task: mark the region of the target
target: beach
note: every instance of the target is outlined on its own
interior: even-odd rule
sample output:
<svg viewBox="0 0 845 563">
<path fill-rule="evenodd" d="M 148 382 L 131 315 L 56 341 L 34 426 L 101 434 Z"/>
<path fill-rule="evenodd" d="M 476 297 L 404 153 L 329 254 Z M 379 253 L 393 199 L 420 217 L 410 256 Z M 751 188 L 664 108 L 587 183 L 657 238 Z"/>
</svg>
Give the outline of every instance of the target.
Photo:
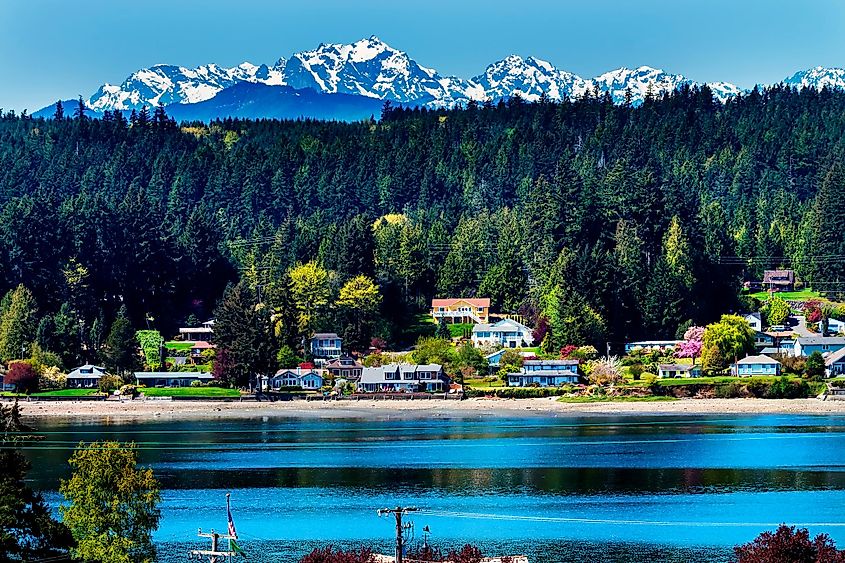
<svg viewBox="0 0 845 563">
<path fill-rule="evenodd" d="M 476 398 L 462 401 L 426 400 L 294 401 L 275 402 L 169 401 L 153 400 L 111 401 L 20 401 L 22 415 L 27 418 L 107 418 L 112 420 L 161 419 L 227 419 L 272 417 L 295 418 L 362 418 L 366 419 L 492 417 L 559 416 L 658 415 L 769 414 L 794 414 L 845 415 L 845 401 L 810 399 L 682 399 L 673 401 L 573 403 L 558 402 L 553 398 L 521 399 L 500 399 Z"/>
</svg>

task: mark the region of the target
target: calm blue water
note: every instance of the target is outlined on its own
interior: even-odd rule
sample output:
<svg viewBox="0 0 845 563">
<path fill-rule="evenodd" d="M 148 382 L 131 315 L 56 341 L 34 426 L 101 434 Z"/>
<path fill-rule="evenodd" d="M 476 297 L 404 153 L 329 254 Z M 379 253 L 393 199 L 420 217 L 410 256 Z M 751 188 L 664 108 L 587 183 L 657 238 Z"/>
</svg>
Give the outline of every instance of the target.
<svg viewBox="0 0 845 563">
<path fill-rule="evenodd" d="M 845 545 L 845 417 L 801 416 L 693 417 L 616 417 L 568 418 L 388 420 L 332 420 L 261 418 L 233 421 L 163 421 L 127 424 L 51 422 L 38 427 L 49 438 L 28 451 L 34 465 L 33 485 L 54 492 L 66 471 L 66 459 L 79 440 L 110 439 L 133 440 L 140 445 L 143 463 L 151 465 L 164 486 L 163 518 L 156 536 L 162 561 L 184 561 L 186 550 L 202 546 L 195 537 L 197 528 L 225 530 L 225 492 L 231 492 L 236 525 L 252 562 L 292 561 L 315 546 L 375 546 L 389 553 L 393 524 L 375 515 L 378 508 L 400 504 L 423 508 L 413 519 L 418 530 L 428 524 L 434 542 L 447 549 L 471 541 L 490 554 L 526 553 L 535 562 L 610 561 L 728 562 L 733 547 L 782 522 L 810 527 L 812 533 L 826 532 Z M 58 504 L 57 493 L 47 495 Z"/>
</svg>

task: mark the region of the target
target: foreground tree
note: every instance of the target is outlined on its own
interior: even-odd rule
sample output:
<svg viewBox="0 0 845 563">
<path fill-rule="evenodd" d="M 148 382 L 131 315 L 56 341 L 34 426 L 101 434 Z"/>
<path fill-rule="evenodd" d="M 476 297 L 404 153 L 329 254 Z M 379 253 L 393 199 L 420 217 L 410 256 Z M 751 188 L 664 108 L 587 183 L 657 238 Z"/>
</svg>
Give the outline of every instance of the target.
<svg viewBox="0 0 845 563">
<path fill-rule="evenodd" d="M 734 548 L 737 563 L 845 563 L 845 551 L 837 549 L 835 544 L 831 538 L 825 534 L 820 534 L 811 540 L 808 530 L 804 528 L 798 529 L 782 524 L 775 532 L 765 531 L 751 542 Z"/>
<path fill-rule="evenodd" d="M 40 374 L 30 361 L 20 361 L 10 362 L 9 368 L 4 380 L 4 384 L 14 385 L 15 389 L 18 393 L 32 393 L 38 391 L 39 378 Z"/>
<path fill-rule="evenodd" d="M 32 490 L 26 483 L 26 477 L 30 464 L 18 448 L 32 438 L 21 434 L 29 431 L 21 422 L 17 403 L 11 406 L 0 405 L 0 476 L 0 561 L 69 561 L 69 549 L 75 545 L 70 531 L 65 525 L 55 520 L 49 507 L 40 495 Z"/>
<path fill-rule="evenodd" d="M 137 445 L 103 441 L 79 445 L 69 461 L 73 472 L 69 480 L 61 480 L 60 491 L 66 501 L 59 509 L 63 521 L 69 528 L 78 545 L 72 550 L 73 556 L 88 562 L 117 563 L 145 563 L 155 561 L 156 550 L 152 540 L 152 532 L 157 529 L 160 518 L 160 487 L 151 469 L 138 468 Z"/>
<path fill-rule="evenodd" d="M 742 358 L 755 349 L 755 333 L 744 318 L 734 315 L 723 315 L 719 322 L 708 325 L 703 336 L 701 360 L 704 369 L 710 371 L 717 371 L 726 368 L 730 363 Z"/>
</svg>

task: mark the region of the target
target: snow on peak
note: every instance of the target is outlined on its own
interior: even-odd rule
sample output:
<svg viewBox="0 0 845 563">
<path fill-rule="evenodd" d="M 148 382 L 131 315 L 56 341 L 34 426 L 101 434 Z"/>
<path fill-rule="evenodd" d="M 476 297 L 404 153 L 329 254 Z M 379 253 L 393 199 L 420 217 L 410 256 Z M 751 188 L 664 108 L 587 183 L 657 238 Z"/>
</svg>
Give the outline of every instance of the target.
<svg viewBox="0 0 845 563">
<path fill-rule="evenodd" d="M 800 89 L 809 88 L 821 89 L 825 87 L 842 89 L 845 88 L 845 69 L 839 68 L 829 68 L 818 66 L 813 68 L 797 72 L 783 81 L 786 84 Z"/>
<path fill-rule="evenodd" d="M 533 102 L 544 96 L 553 100 L 580 96 L 589 91 L 608 94 L 619 104 L 630 94 L 631 103 L 638 104 L 651 92 L 654 96 L 694 82 L 679 74 L 671 74 L 649 66 L 642 66 L 632 69 L 622 67 L 588 79 L 557 68 L 550 62 L 531 56 L 510 55 L 487 66 L 481 74 L 471 79 L 440 75 L 436 70 L 423 66 L 403 52 L 373 35 L 350 43 L 323 43 L 314 49 L 293 54 L 290 58 L 280 58 L 272 65 L 244 62 L 230 69 L 211 63 L 193 68 L 162 64 L 136 71 L 119 85 L 104 84 L 89 100 L 89 106 L 96 111 L 137 109 L 145 105 L 200 102 L 213 97 L 222 90 L 241 82 L 249 82 L 307 88 L 326 93 L 345 93 L 432 107 L 449 107 L 472 100 L 501 99 L 518 95 Z M 817 68 L 798 73 L 785 81 L 800 87 L 830 85 L 845 87 L 845 70 Z M 732 84 L 717 82 L 708 84 L 716 97 L 723 100 L 742 92 Z"/>
</svg>

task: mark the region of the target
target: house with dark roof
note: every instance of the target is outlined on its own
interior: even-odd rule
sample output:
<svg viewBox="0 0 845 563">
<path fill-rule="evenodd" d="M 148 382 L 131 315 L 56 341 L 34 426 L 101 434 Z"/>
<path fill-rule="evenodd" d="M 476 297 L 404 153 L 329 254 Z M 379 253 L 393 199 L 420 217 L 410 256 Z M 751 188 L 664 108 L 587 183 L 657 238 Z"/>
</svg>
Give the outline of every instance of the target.
<svg viewBox="0 0 845 563">
<path fill-rule="evenodd" d="M 349 381 L 356 381 L 360 380 L 364 365 L 349 356 L 343 356 L 339 358 L 333 359 L 327 362 L 323 366 L 333 380 L 342 379 Z"/>
<path fill-rule="evenodd" d="M 795 275 L 793 270 L 789 269 L 779 269 L 777 270 L 765 270 L 763 278 L 763 286 L 765 290 L 780 291 L 793 291 L 795 284 Z"/>
<path fill-rule="evenodd" d="M 298 389 L 314 391 L 319 390 L 323 385 L 324 379 L 320 370 L 299 367 L 294 369 L 282 369 L 278 371 L 272 376 L 257 376 L 256 382 L 259 389 L 263 391 L 278 391 L 284 389 Z"/>
<path fill-rule="evenodd" d="M 142 385 L 148 387 L 190 387 L 192 383 L 197 381 L 206 384 L 213 380 L 213 374 L 205 372 L 135 372 L 134 376 L 138 385 Z"/>
<path fill-rule="evenodd" d="M 443 299 L 432 299 L 431 310 L 431 315 L 435 322 L 458 323 L 466 323 L 485 324 L 489 322 L 490 298 L 445 298 Z"/>
<path fill-rule="evenodd" d="M 315 358 L 327 359 L 328 358 L 339 358 L 342 354 L 342 339 L 335 333 L 315 333 L 310 340 L 310 349 L 311 355 Z"/>
<path fill-rule="evenodd" d="M 578 383 L 581 379 L 578 369 L 579 360 L 525 360 L 519 372 L 507 374 L 508 386 L 517 387 L 537 386 L 544 387 L 554 387 L 569 383 Z"/>
</svg>

